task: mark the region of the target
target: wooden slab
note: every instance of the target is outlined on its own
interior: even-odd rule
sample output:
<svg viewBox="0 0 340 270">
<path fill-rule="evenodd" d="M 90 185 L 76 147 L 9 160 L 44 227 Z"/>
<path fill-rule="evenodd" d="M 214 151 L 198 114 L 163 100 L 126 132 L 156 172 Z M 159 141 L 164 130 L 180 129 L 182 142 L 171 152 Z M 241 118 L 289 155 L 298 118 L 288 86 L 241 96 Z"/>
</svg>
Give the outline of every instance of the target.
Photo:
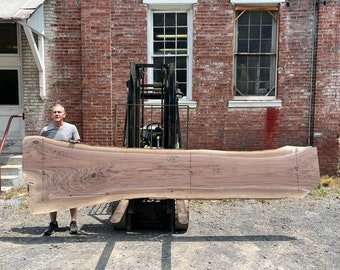
<svg viewBox="0 0 340 270">
<path fill-rule="evenodd" d="M 71 144 L 54 140 L 39 136 L 27 136 L 23 142 L 23 176 L 29 187 L 29 195 L 28 200 L 31 213 L 35 214 L 114 201 L 139 198 L 180 199 L 267 198 L 301 198 L 319 184 L 320 178 L 317 151 L 315 147 L 302 147 L 288 146 L 273 150 L 269 150 L 249 152 L 233 152 L 208 150 L 154 149 L 141 149 L 105 147 L 96 147 L 83 144 Z"/>
</svg>

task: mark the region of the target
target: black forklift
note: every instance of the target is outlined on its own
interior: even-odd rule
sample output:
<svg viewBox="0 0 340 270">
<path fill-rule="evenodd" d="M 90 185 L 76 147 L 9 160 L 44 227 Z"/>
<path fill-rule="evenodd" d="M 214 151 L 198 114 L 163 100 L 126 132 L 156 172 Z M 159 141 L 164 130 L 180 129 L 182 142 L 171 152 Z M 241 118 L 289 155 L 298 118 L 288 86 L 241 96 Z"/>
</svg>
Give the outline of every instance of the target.
<svg viewBox="0 0 340 270">
<path fill-rule="evenodd" d="M 126 116 L 124 126 L 123 147 L 134 148 L 154 148 L 173 149 L 182 147 L 179 106 L 178 101 L 184 94 L 177 87 L 175 80 L 175 72 L 173 63 L 167 64 L 144 64 L 130 63 L 130 78 L 127 82 L 128 93 L 127 93 Z M 140 198 L 113 202 L 113 208 L 112 215 L 110 220 L 115 230 L 148 229 L 161 229 L 173 231 L 186 231 L 188 227 L 189 216 L 188 205 L 188 201 L 175 199 Z M 146 83 L 150 69 L 153 75 L 155 83 L 150 84 Z M 157 102 L 153 105 L 149 102 L 153 100 Z"/>
</svg>

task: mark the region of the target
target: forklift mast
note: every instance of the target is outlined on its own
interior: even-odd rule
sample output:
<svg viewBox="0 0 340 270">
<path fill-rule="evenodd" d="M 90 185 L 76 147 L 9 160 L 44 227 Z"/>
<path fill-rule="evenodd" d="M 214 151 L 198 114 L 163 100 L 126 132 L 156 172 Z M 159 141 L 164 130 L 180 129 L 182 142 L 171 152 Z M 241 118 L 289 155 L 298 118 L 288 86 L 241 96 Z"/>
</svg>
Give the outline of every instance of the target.
<svg viewBox="0 0 340 270">
<path fill-rule="evenodd" d="M 178 99 L 183 96 L 180 90 L 176 88 L 175 77 L 174 64 L 142 64 L 130 63 L 130 78 L 127 82 L 128 93 L 127 94 L 126 115 L 124 127 L 123 147 L 134 148 L 152 148 L 154 147 L 168 149 L 181 148 L 181 137 Z M 164 200 L 157 200 L 150 198 L 140 198 L 142 199 L 123 200 L 113 203 L 113 212 L 110 220 L 115 230 L 139 228 L 146 229 L 151 229 L 168 228 L 171 230 L 187 230 L 188 226 L 188 210 L 187 201 L 170 199 Z M 147 84 L 148 69 L 152 69 L 155 83 Z M 157 100 L 157 105 L 149 105 L 150 103 L 145 104 L 145 100 Z M 150 107 L 155 106 L 156 116 L 150 115 Z M 154 118 L 158 119 L 157 123 L 153 122 Z"/>
<path fill-rule="evenodd" d="M 148 135 L 154 131 L 152 126 L 145 126 L 146 119 L 145 116 L 145 106 L 144 102 L 147 100 L 158 100 L 161 117 L 157 132 L 161 132 L 159 148 L 172 149 L 180 146 L 181 142 L 180 124 L 178 104 L 178 98 L 184 96 L 176 86 L 175 80 L 174 63 L 161 65 L 151 64 L 142 64 L 130 63 L 130 79 L 127 83 L 128 90 L 127 103 L 127 109 L 125 122 L 123 146 L 128 147 L 144 147 L 148 144 L 142 141 Z M 150 68 L 153 69 L 154 76 L 160 78 L 160 82 L 150 84 L 146 84 L 147 74 L 146 70 Z M 155 142 L 152 135 L 150 147 L 155 146 Z"/>
</svg>

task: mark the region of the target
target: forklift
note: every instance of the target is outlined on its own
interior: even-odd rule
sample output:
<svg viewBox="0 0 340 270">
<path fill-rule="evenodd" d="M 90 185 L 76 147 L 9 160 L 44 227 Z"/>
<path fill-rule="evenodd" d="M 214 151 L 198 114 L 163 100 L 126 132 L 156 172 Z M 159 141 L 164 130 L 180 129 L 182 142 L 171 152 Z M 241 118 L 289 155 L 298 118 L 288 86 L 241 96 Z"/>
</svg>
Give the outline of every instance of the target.
<svg viewBox="0 0 340 270">
<path fill-rule="evenodd" d="M 182 144 L 180 124 L 178 99 L 183 97 L 183 93 L 177 87 L 175 80 L 175 76 L 174 63 L 166 64 L 144 64 L 130 63 L 130 78 L 127 82 L 127 95 L 126 114 L 124 126 L 123 147 L 134 148 L 155 148 L 170 149 L 181 148 Z M 112 215 L 110 219 L 114 230 L 149 229 L 163 229 L 173 231 L 186 231 L 188 227 L 189 213 L 187 200 L 169 199 L 141 198 L 140 199 L 120 200 L 113 203 Z M 146 83 L 149 69 L 152 70 L 155 83 L 150 84 Z M 157 100 L 156 105 L 151 105 L 145 101 Z"/>
</svg>

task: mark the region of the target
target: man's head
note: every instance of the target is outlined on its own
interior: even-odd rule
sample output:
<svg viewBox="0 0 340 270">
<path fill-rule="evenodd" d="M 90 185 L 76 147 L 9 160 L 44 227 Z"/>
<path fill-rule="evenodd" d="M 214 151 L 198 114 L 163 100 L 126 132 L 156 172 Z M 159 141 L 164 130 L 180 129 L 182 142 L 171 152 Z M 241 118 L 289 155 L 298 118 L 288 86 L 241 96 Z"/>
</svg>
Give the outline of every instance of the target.
<svg viewBox="0 0 340 270">
<path fill-rule="evenodd" d="M 56 126 L 61 126 L 63 123 L 65 116 L 66 118 L 66 113 L 65 109 L 62 105 L 58 104 L 55 104 L 51 109 L 51 116 L 53 121 Z"/>
</svg>

